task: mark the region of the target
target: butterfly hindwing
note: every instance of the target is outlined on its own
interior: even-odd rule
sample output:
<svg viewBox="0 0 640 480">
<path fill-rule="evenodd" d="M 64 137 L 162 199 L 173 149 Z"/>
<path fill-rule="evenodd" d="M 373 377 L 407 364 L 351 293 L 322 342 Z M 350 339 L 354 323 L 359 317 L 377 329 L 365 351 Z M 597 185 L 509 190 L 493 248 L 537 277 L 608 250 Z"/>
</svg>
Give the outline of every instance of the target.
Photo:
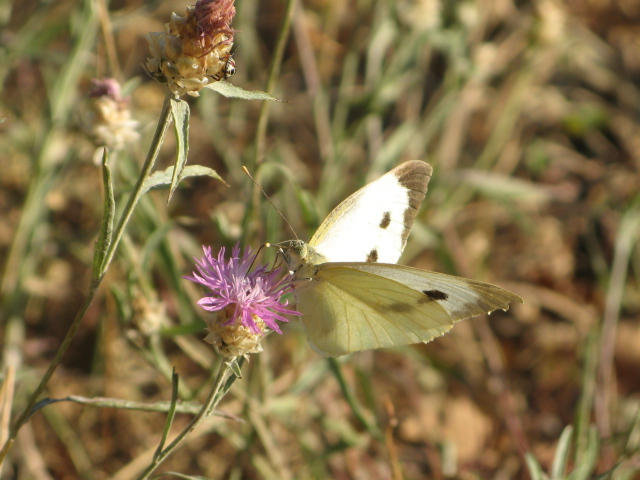
<svg viewBox="0 0 640 480">
<path fill-rule="evenodd" d="M 438 302 L 445 309 L 452 321 L 457 321 L 477 315 L 489 313 L 499 309 L 507 310 L 511 301 L 523 301 L 519 296 L 497 286 L 487 283 L 465 278 L 395 264 L 337 263 L 331 267 L 347 266 L 350 268 L 369 273 L 401 284 Z"/>
<path fill-rule="evenodd" d="M 451 317 L 438 301 L 391 279 L 352 267 L 356 265 L 327 263 L 318 266 L 314 277 L 297 291 L 298 308 L 303 314 L 301 318 L 309 341 L 313 348 L 325 356 L 338 356 L 362 350 L 427 342 L 449 330 L 453 324 Z"/>
<path fill-rule="evenodd" d="M 424 162 L 415 160 L 404 163 L 357 191 L 336 207 L 326 218 L 308 244 L 328 262 L 349 261 L 395 263 L 404 249 L 411 228 L 421 203 L 425 196 L 432 171 L 431 167 Z"/>
</svg>

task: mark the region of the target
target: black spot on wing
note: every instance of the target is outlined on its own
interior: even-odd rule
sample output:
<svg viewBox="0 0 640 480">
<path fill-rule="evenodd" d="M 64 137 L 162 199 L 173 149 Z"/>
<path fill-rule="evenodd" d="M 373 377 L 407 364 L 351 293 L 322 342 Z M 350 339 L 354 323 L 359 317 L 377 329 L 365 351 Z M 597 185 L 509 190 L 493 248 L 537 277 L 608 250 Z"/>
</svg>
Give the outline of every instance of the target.
<svg viewBox="0 0 640 480">
<path fill-rule="evenodd" d="M 383 217 L 379 225 L 381 229 L 387 229 L 391 222 L 391 213 L 389 212 L 385 212 L 383 215 Z"/>
<path fill-rule="evenodd" d="M 438 290 L 424 290 L 422 293 L 426 295 L 430 300 L 447 300 L 448 298 L 448 294 Z"/>
<path fill-rule="evenodd" d="M 369 253 L 366 259 L 366 262 L 372 263 L 377 262 L 378 258 L 378 254 L 377 249 L 373 248 Z"/>
</svg>

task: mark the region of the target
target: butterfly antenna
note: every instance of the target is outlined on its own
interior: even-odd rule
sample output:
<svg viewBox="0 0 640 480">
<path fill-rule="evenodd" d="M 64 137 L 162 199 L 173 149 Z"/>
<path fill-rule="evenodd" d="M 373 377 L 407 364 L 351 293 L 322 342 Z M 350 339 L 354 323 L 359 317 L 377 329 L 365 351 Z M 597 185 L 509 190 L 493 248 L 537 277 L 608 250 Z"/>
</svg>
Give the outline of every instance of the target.
<svg viewBox="0 0 640 480">
<path fill-rule="evenodd" d="M 265 245 L 261 245 L 255 254 L 251 264 L 248 270 L 249 272 L 253 267 L 253 266 L 255 263 L 258 256 L 262 250 L 263 248 L 268 246 L 268 244 L 263 244 Z"/>
<path fill-rule="evenodd" d="M 269 197 L 264 190 L 260 185 L 253 177 L 244 165 L 242 168 L 244 172 L 254 183 L 258 187 L 265 197 L 273 207 L 275 210 L 281 217 L 292 232 L 297 241 L 299 240 L 295 231 L 291 225 Z"/>
</svg>

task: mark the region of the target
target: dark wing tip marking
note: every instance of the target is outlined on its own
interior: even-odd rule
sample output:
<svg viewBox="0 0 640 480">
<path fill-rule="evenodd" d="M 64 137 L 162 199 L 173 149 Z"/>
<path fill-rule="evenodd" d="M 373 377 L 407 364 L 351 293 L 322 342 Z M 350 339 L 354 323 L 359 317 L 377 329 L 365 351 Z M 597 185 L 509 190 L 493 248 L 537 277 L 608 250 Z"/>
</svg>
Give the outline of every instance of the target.
<svg viewBox="0 0 640 480">
<path fill-rule="evenodd" d="M 390 225 L 391 221 L 391 214 L 388 210 L 387 212 L 384 212 L 383 217 L 379 225 L 380 228 L 385 229 Z"/>
<path fill-rule="evenodd" d="M 432 167 L 423 161 L 417 160 L 413 160 L 404 163 L 397 167 L 394 171 L 400 185 L 407 189 L 408 201 L 408 207 L 405 211 L 403 216 L 404 228 L 402 235 L 403 248 L 406 243 L 409 233 L 422 202 L 425 197 L 432 172 Z"/>
<path fill-rule="evenodd" d="M 406 162 L 397 167 L 394 171 L 399 183 L 408 190 L 415 191 L 416 195 L 420 196 L 417 207 L 424 197 L 427 191 L 428 184 L 432 173 L 432 167 L 423 161 L 415 160 Z"/>
<path fill-rule="evenodd" d="M 437 290 L 433 289 L 435 290 L 424 290 L 422 293 L 424 294 L 432 300 L 447 300 L 449 296 L 449 295 L 441 291 Z"/>
<path fill-rule="evenodd" d="M 375 248 L 371 250 L 367 256 L 366 261 L 366 262 L 371 263 L 377 262 L 378 258 L 378 254 L 377 249 L 375 249 Z"/>
</svg>

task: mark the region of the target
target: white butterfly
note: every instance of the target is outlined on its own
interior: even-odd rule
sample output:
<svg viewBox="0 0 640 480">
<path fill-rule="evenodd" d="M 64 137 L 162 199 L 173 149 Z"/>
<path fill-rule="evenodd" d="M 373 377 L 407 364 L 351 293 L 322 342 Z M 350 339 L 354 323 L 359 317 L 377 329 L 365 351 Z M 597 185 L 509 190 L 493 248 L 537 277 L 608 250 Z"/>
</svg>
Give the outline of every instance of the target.
<svg viewBox="0 0 640 480">
<path fill-rule="evenodd" d="M 286 251 L 287 262 L 292 275 L 298 310 L 311 346 L 322 355 L 333 357 L 368 349 L 397 346 L 430 341 L 448 331 L 456 321 L 501 309 L 506 310 L 513 300 L 523 301 L 520 297 L 497 286 L 464 278 L 422 270 L 395 264 L 401 255 L 420 205 L 425 196 L 432 171 L 432 167 L 422 161 L 415 160 L 406 162 L 352 194 L 328 215 L 308 244 L 296 239 L 280 244 Z"/>
</svg>

